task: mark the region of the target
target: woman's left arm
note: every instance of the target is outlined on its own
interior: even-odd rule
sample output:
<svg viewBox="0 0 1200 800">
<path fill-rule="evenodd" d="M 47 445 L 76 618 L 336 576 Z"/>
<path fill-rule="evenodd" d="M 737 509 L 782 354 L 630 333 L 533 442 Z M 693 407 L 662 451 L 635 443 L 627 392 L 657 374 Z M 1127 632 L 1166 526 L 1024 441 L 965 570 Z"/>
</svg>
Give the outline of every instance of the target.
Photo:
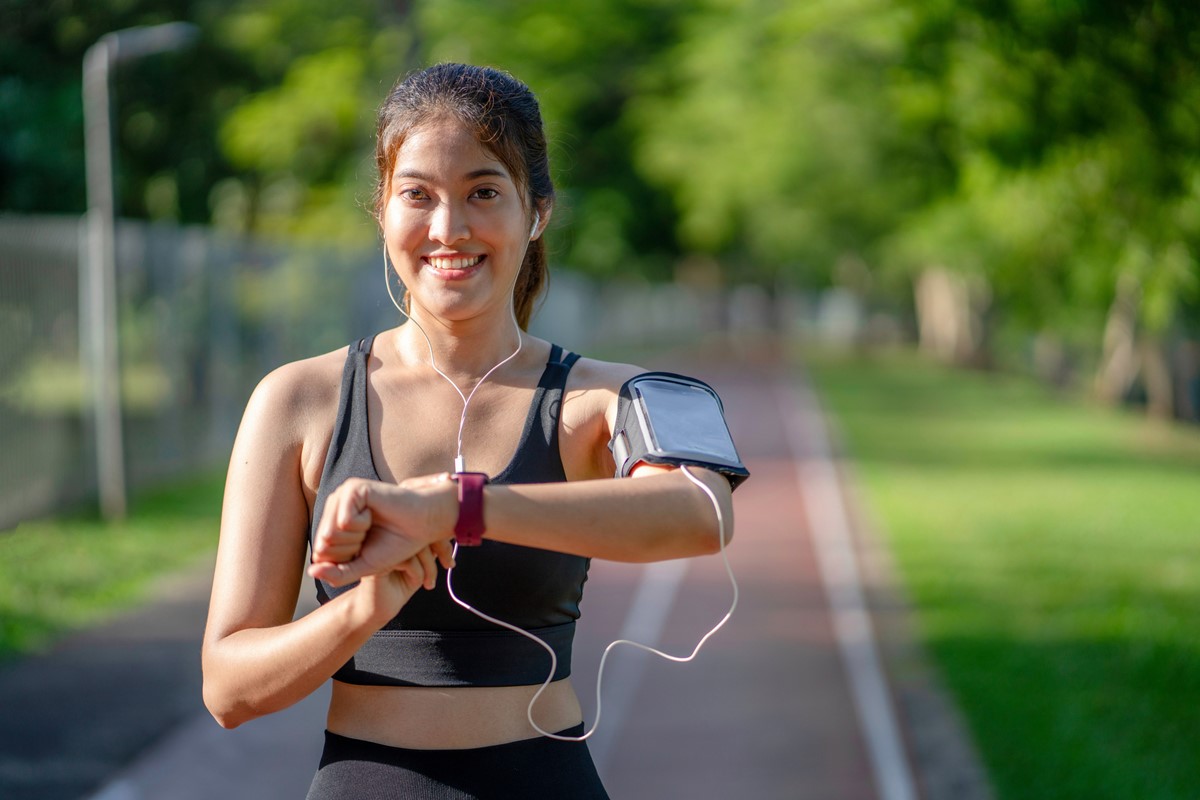
<svg viewBox="0 0 1200 800">
<path fill-rule="evenodd" d="M 717 514 L 711 498 L 677 469 L 642 465 L 630 479 L 603 479 L 554 484 L 488 486 L 484 491 L 484 517 L 488 539 L 616 561 L 649 562 L 716 553 L 720 548 Z M 689 471 L 709 488 L 720 506 L 727 545 L 732 536 L 733 520 L 730 486 L 726 479 L 713 471 L 689 467 Z"/>
<path fill-rule="evenodd" d="M 607 445 L 616 415 L 617 388 L 639 369 L 592 362 L 581 371 L 584 385 L 564 400 L 561 451 L 570 480 L 562 483 L 490 485 L 484 487 L 483 514 L 487 539 L 614 561 L 649 562 L 716 553 L 720 548 L 718 515 L 712 498 L 720 509 L 726 543 L 733 537 L 733 514 L 730 483 L 716 472 L 690 466 L 685 468 L 708 488 L 712 496 L 682 473 L 681 468 L 639 464 L 628 478 L 602 478 L 615 470 Z M 457 485 L 446 475 L 429 477 L 401 486 L 350 480 L 330 497 L 316 535 L 310 575 L 341 585 L 389 563 L 389 550 L 409 552 L 413 541 L 429 543 L 451 539 L 458 514 Z M 369 511 L 373 523 L 367 532 L 342 531 L 336 523 L 340 505 Z"/>
</svg>

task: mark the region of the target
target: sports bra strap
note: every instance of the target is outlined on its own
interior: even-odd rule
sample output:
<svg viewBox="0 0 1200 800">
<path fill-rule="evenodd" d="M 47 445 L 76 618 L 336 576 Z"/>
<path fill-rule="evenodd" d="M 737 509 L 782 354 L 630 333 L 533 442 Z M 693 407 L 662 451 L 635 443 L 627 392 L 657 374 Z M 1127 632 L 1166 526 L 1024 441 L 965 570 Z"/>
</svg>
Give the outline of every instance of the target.
<svg viewBox="0 0 1200 800">
<path fill-rule="evenodd" d="M 564 349 L 560 346 L 552 343 L 550 354 L 546 365 L 551 368 L 558 367 L 562 378 L 561 382 L 556 380 L 557 388 L 561 389 L 565 383 L 566 374 L 575 363 L 580 358 L 579 354 Z"/>
</svg>

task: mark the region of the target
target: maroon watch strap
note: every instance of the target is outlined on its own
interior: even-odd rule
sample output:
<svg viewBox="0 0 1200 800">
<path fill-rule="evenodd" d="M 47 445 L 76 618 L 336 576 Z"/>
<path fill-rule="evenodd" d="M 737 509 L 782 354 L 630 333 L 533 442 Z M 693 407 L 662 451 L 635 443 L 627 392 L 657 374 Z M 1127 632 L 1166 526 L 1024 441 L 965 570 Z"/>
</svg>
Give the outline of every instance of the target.
<svg viewBox="0 0 1200 800">
<path fill-rule="evenodd" d="M 459 515 L 454 529 L 456 540 L 460 546 L 477 546 L 481 544 L 485 528 L 483 514 L 483 490 L 489 479 L 485 473 L 475 472 L 459 472 L 453 474 L 452 479 L 458 483 Z"/>
</svg>

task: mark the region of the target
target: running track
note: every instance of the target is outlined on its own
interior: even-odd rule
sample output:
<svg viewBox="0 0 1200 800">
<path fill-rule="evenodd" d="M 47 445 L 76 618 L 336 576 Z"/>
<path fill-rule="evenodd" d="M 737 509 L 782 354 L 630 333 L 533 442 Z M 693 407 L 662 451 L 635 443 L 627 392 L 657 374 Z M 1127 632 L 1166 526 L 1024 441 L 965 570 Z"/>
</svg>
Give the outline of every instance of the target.
<svg viewBox="0 0 1200 800">
<path fill-rule="evenodd" d="M 604 721 L 591 746 L 613 798 L 693 798 L 904 800 L 913 796 L 900 740 L 888 743 L 886 686 L 871 681 L 869 622 L 853 614 L 853 589 L 842 574 L 832 587 L 822 579 L 822 567 L 837 570 L 836 556 L 812 534 L 814 526 L 846 512 L 831 506 L 829 476 L 837 477 L 821 447 L 821 418 L 801 378 L 772 364 L 734 359 L 715 367 L 667 360 L 645 366 L 695 374 L 716 386 L 724 399 L 734 437 L 753 477 L 735 494 L 736 536 L 728 555 L 740 587 L 740 603 L 731 621 L 710 640 L 693 663 L 678 666 L 623 647 L 609 659 L 604 692 Z M 229 732 L 220 730 L 197 704 L 197 711 L 91 796 L 95 800 L 302 797 L 318 754 L 324 691 L 288 711 Z M 605 643 L 630 634 L 670 652 L 685 655 L 728 608 L 732 590 L 719 557 L 645 567 L 594 562 L 584 601 L 584 616 L 576 642 L 574 679 L 591 721 L 596 666 Z M 884 714 L 883 734 L 861 721 Z M 849 613 L 831 614 L 831 606 L 850 601 Z"/>
</svg>

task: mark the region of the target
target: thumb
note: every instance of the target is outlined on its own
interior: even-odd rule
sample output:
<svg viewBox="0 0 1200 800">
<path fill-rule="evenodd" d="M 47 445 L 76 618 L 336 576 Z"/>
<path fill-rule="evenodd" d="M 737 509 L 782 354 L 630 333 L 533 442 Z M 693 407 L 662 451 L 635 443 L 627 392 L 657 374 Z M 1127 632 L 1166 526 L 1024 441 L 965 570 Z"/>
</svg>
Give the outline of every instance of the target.
<svg viewBox="0 0 1200 800">
<path fill-rule="evenodd" d="M 323 562 L 311 564 L 307 571 L 310 577 L 323 581 L 335 587 L 342 587 L 358 580 L 365 576 L 368 572 L 362 559 L 356 557 L 353 561 L 341 563 Z"/>
</svg>

